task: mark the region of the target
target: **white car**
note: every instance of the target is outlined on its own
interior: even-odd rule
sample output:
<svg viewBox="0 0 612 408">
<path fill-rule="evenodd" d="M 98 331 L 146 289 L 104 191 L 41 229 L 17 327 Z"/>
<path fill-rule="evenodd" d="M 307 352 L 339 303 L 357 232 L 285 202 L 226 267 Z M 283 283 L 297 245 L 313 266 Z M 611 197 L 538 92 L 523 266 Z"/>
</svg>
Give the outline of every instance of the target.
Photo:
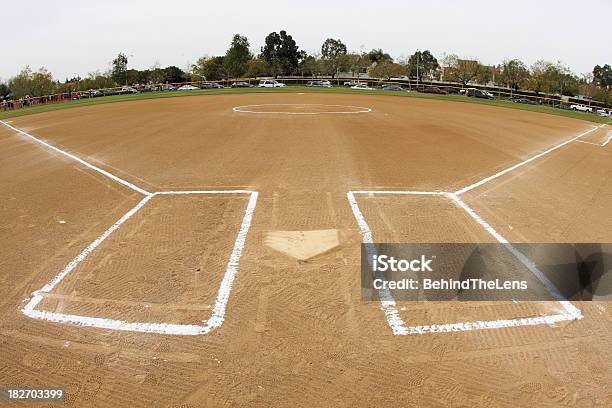
<svg viewBox="0 0 612 408">
<path fill-rule="evenodd" d="M 584 112 L 592 112 L 592 108 L 584 105 L 582 105 L 574 104 L 570 106 L 571 111 L 572 110 Z"/>
<path fill-rule="evenodd" d="M 199 88 L 192 85 L 184 85 L 180 87 L 177 89 L 181 91 L 190 90 L 199 90 Z"/>
<path fill-rule="evenodd" d="M 287 86 L 283 83 L 278 82 L 274 80 L 261 80 L 259 83 L 258 87 L 267 88 L 271 88 L 284 87 Z"/>
<path fill-rule="evenodd" d="M 596 113 L 600 116 L 608 117 L 612 117 L 612 111 L 608 111 L 604 109 L 598 109 Z"/>
<path fill-rule="evenodd" d="M 367 84 L 363 83 L 359 83 L 355 85 L 350 87 L 352 89 L 356 89 L 369 90 L 374 89 L 369 87 L 368 88 Z"/>
</svg>

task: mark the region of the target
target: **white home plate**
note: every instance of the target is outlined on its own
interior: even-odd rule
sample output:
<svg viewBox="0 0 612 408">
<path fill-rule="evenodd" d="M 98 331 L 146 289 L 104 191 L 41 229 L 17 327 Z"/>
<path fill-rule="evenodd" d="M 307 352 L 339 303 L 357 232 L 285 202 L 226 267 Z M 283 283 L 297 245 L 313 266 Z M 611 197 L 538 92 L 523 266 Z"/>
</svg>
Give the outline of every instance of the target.
<svg viewBox="0 0 612 408">
<path fill-rule="evenodd" d="M 301 231 L 272 231 L 267 233 L 265 244 L 271 248 L 299 260 L 306 260 L 330 250 L 339 245 L 338 234 L 337 229 L 329 229 L 325 230 Z"/>
</svg>

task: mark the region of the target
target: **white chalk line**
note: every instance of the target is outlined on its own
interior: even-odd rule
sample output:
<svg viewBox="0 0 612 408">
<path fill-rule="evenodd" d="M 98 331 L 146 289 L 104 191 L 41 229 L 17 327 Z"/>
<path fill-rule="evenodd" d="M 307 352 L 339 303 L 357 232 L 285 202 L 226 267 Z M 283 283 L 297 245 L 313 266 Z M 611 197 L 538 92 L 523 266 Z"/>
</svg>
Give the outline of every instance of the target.
<svg viewBox="0 0 612 408">
<path fill-rule="evenodd" d="M 504 320 L 465 322 L 437 325 L 407 326 L 400 316 L 391 293 L 388 289 L 379 291 L 381 306 L 394 335 L 403 335 L 487 329 L 546 324 L 552 324 L 562 321 L 576 320 L 583 318 L 581 311 L 564 298 L 558 290 L 527 256 L 521 253 L 459 197 L 463 193 L 470 191 L 569 144 L 598 129 L 602 128 L 608 124 L 602 124 L 580 134 L 510 167 L 452 193 L 437 191 L 406 191 L 384 190 L 355 190 L 347 192 L 347 197 L 362 234 L 362 238 L 368 256 L 373 250 L 373 238 L 371 230 L 359 208 L 355 198 L 354 194 L 381 195 L 402 195 L 445 196 L 465 211 L 480 225 L 522 263 L 538 278 L 561 305 L 567 313 L 548 315 L 531 318 L 524 318 Z M 606 146 L 612 139 L 611 135 L 601 146 Z"/>
<path fill-rule="evenodd" d="M 32 135 L 5 122 L 0 120 L 0 123 L 18 133 L 29 138 L 35 142 L 44 146 L 58 153 L 70 158 L 95 171 L 127 187 L 144 195 L 150 195 L 151 193 L 121 178 L 86 161 L 74 155 L 56 147 L 44 141 L 39 139 Z"/>
<path fill-rule="evenodd" d="M 359 194 L 382 195 L 421 195 L 425 196 L 430 195 L 436 196 L 437 195 L 444 195 L 448 193 L 440 191 L 409 191 L 387 190 L 354 190 L 349 193 L 355 194 Z"/>
<path fill-rule="evenodd" d="M 556 287 L 536 265 L 530 259 L 517 249 L 505 238 L 500 234 L 489 224 L 470 207 L 454 193 L 448 193 L 447 197 L 467 212 L 470 216 L 511 253 L 545 286 L 548 291 L 564 308 L 567 312 L 568 320 L 578 319 L 582 318 L 581 311 L 570 303 L 559 291 Z"/>
<path fill-rule="evenodd" d="M 408 326 L 401 317 L 397 308 L 396 303 L 391 293 L 388 289 L 379 290 L 381 308 L 394 335 L 405 335 L 493 329 L 546 324 L 552 324 L 563 321 L 575 320 L 583 318 L 580 310 L 574 306 L 561 295 L 558 290 L 538 268 L 535 264 L 513 246 L 454 193 L 440 192 L 430 192 L 404 191 L 404 195 L 419 195 L 438 196 L 442 195 L 454 202 L 468 214 L 522 263 L 538 278 L 561 305 L 567 313 L 547 315 L 529 318 L 505 319 L 486 321 L 464 322 L 428 325 Z M 362 234 L 362 238 L 368 260 L 374 255 L 374 242 L 372 232 L 355 199 L 355 194 L 379 195 L 384 193 L 377 191 L 358 190 L 348 192 L 347 197 Z M 393 192 L 397 195 L 402 192 Z"/>
<path fill-rule="evenodd" d="M 605 139 L 601 144 L 599 143 L 595 143 L 578 139 L 578 140 L 575 141 L 578 142 L 592 145 L 600 147 L 604 147 L 609 144 L 612 139 L 612 131 L 609 131 L 606 138 Z"/>
<path fill-rule="evenodd" d="M 371 108 L 355 106 L 345 105 L 312 104 L 304 104 L 296 103 L 294 104 L 259 104 L 238 106 L 233 108 L 233 112 L 257 114 L 269 114 L 292 115 L 308 115 L 331 114 L 355 114 L 372 112 Z M 354 111 L 339 111 L 317 112 L 293 112 L 271 111 L 256 111 L 244 109 L 244 108 L 261 107 L 268 107 L 270 106 L 313 106 L 336 107 L 359 109 Z"/>
<path fill-rule="evenodd" d="M 586 135 L 595 131 L 603 126 L 596 127 L 582 133 L 568 140 L 550 148 L 538 154 L 527 159 L 508 168 L 483 179 L 479 181 L 454 192 L 458 196 L 483 185 L 523 166 L 531 162 L 565 146 L 577 140 Z"/>
<path fill-rule="evenodd" d="M 596 143 L 594 143 L 582 140 L 577 140 L 574 142 L 579 142 L 581 143 L 593 145 L 597 146 L 601 146 L 600 144 Z"/>
<path fill-rule="evenodd" d="M 230 190 L 198 190 L 149 192 L 72 154 L 60 149 L 2 121 L 0 122 L 5 126 L 54 151 L 72 159 L 97 172 L 145 196 L 142 200 L 105 231 L 64 267 L 64 269 L 42 288 L 32 293 L 32 297 L 21 310 L 27 316 L 35 319 L 93 327 L 125 331 L 132 331 L 152 333 L 186 335 L 206 334 L 222 325 L 233 282 L 237 273 L 239 263 L 258 198 L 258 192 L 240 189 Z M 249 199 L 241 225 L 236 239 L 221 283 L 217 295 L 211 317 L 202 325 L 191 325 L 160 323 L 150 323 L 130 322 L 119 320 L 87 316 L 75 315 L 36 310 L 36 306 L 42 301 L 44 293 L 49 293 L 72 271 L 115 231 L 145 205 L 152 198 L 159 195 L 192 195 L 195 194 L 249 194 Z"/>
<path fill-rule="evenodd" d="M 60 323 L 67 323 L 83 326 L 125 331 L 180 335 L 197 335 L 206 334 L 221 326 L 225 319 L 225 312 L 239 264 L 256 205 L 258 196 L 257 192 L 246 190 L 204 190 L 202 191 L 183 191 L 157 192 L 147 195 L 133 208 L 123 216 L 72 260 L 63 270 L 41 289 L 33 293 L 33 298 L 23 307 L 22 312 L 32 318 Z M 121 320 L 36 310 L 36 306 L 43 300 L 43 293 L 49 293 L 73 270 L 93 252 L 99 245 L 148 202 L 153 197 L 159 195 L 184 195 L 187 194 L 249 194 L 249 200 L 222 280 L 217 295 L 211 316 L 208 320 L 203 321 L 205 325 L 194 325 L 159 323 L 129 322 Z"/>
</svg>

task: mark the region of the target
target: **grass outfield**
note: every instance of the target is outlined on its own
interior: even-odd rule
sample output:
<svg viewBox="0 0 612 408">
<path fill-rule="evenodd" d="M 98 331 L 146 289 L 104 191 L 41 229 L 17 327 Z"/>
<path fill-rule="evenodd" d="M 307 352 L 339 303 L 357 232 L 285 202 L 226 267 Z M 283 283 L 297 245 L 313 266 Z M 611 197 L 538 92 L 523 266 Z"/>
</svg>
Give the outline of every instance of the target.
<svg viewBox="0 0 612 408">
<path fill-rule="evenodd" d="M 440 95 L 411 92 L 400 92 L 377 90 L 358 90 L 342 88 L 312 88 L 300 86 L 289 86 L 285 88 L 234 88 L 187 91 L 156 92 L 102 97 L 38 106 L 10 111 L 0 112 L 0 119 L 27 115 L 75 107 L 135 100 L 190 96 L 198 96 L 208 94 L 226 94 L 280 92 L 289 92 L 336 93 L 381 94 L 393 96 L 448 100 L 459 102 L 480 104 L 531 111 L 573 118 L 598 123 L 610 123 L 609 118 L 587 113 L 557 109 L 540 105 L 527 105 L 501 100 L 487 100 L 455 95 Z"/>
</svg>

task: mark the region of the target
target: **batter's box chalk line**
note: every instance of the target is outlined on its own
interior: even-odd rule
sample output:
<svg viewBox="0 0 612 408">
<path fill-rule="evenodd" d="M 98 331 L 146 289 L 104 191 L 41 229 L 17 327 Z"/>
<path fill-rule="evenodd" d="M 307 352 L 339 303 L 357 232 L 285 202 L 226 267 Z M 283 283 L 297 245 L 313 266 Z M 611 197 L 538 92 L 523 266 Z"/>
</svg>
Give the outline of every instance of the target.
<svg viewBox="0 0 612 408">
<path fill-rule="evenodd" d="M 362 191 L 349 191 L 346 195 L 362 235 L 362 241 L 365 245 L 366 259 L 371 259 L 375 254 L 374 241 L 372 232 L 356 201 L 355 195 L 386 195 L 390 194 L 412 196 L 436 196 L 446 198 L 452 201 L 465 211 L 480 225 L 509 251 L 539 279 L 551 294 L 563 307 L 564 313 L 525 318 L 483 321 L 462 322 L 443 324 L 408 326 L 401 317 L 391 291 L 385 288 L 379 290 L 380 306 L 394 335 L 405 335 L 464 331 L 550 324 L 583 318 L 581 312 L 561 295 L 558 290 L 538 268 L 535 264 L 520 252 L 454 193 L 440 192 L 404 191 Z"/>
<path fill-rule="evenodd" d="M 227 305 L 230 295 L 257 202 L 259 192 L 248 190 L 202 190 L 149 192 L 76 156 L 37 138 L 24 131 L 14 127 L 6 122 L 0 121 L 5 126 L 35 142 L 60 154 L 70 158 L 93 170 L 145 196 L 139 202 L 92 242 L 72 260 L 48 283 L 40 289 L 34 292 L 21 311 L 28 317 L 41 320 L 114 330 L 179 335 L 197 335 L 209 333 L 223 324 Z M 121 320 L 61 313 L 38 310 L 37 306 L 44 298 L 45 294 L 49 293 L 102 243 L 151 200 L 154 196 L 185 195 L 248 195 L 248 202 L 219 288 L 211 316 L 200 325 L 161 323 L 130 322 Z"/>
<path fill-rule="evenodd" d="M 477 188 L 561 148 L 605 126 L 604 124 L 586 131 L 508 168 L 503 170 L 454 192 L 434 191 L 356 190 L 347 192 L 347 198 L 362 235 L 362 241 L 365 245 L 367 259 L 371 259 L 375 254 L 373 234 L 358 205 L 355 196 L 360 195 L 394 195 L 417 196 L 436 196 L 448 199 L 464 210 L 468 215 L 500 243 L 528 269 L 531 273 L 537 277 L 563 308 L 563 313 L 524 318 L 463 322 L 444 324 L 409 326 L 405 323 L 399 313 L 396 302 L 391 292 L 385 288 L 379 290 L 380 306 L 394 335 L 404 335 L 453 332 L 540 325 L 546 324 L 550 325 L 564 321 L 578 320 L 583 318 L 582 312 L 564 297 L 553 284 L 538 268 L 532 261 L 518 250 L 460 198 L 462 194 Z M 609 138 L 602 146 L 609 143 Z"/>
</svg>

